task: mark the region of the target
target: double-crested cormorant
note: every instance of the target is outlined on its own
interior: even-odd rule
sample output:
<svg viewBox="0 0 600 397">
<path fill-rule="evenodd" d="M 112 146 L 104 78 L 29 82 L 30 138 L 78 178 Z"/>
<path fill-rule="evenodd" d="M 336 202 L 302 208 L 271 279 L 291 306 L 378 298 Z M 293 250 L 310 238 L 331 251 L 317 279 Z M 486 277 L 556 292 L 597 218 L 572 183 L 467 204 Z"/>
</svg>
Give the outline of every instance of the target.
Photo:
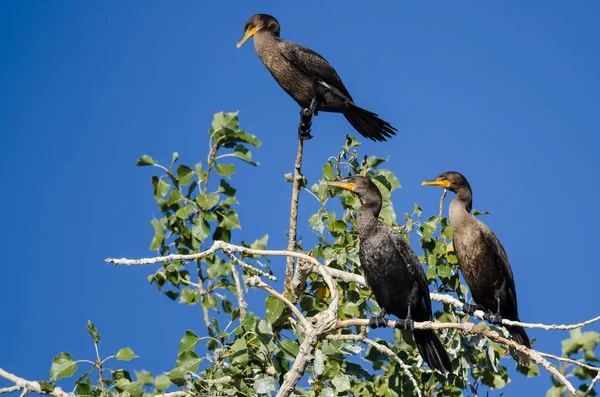
<svg viewBox="0 0 600 397">
<path fill-rule="evenodd" d="M 396 129 L 387 122 L 379 118 L 377 114 L 370 112 L 355 105 L 353 100 L 334 68 L 322 57 L 314 51 L 292 42 L 280 39 L 280 25 L 274 17 L 266 14 L 256 14 L 248 20 L 244 28 L 244 36 L 237 44 L 238 49 L 249 38 L 254 37 L 255 48 L 261 60 L 282 88 L 302 107 L 301 114 L 301 120 L 298 132 L 300 139 L 311 139 L 310 130 L 313 117 L 319 111 L 343 113 L 352 126 L 363 136 L 376 141 L 383 141 L 395 134 Z"/>
<path fill-rule="evenodd" d="M 464 305 L 463 310 L 471 315 L 476 309 L 481 309 L 487 312 L 485 318 L 492 323 L 501 324 L 502 318 L 519 321 L 516 290 L 512 270 L 506 252 L 498 239 L 486 225 L 470 213 L 472 206 L 472 191 L 470 185 L 464 176 L 457 172 L 444 172 L 431 181 L 421 182 L 425 186 L 437 186 L 450 190 L 456 194 L 449 207 L 449 215 L 453 236 L 454 247 L 460 269 L 469 287 L 476 305 Z M 514 326 L 505 326 L 515 341 L 531 349 L 531 344 L 527 334 L 522 327 Z M 517 360 L 523 365 L 528 365 L 531 360 L 524 354 L 517 351 Z"/>
<path fill-rule="evenodd" d="M 415 341 L 420 354 L 430 367 L 443 372 L 452 372 L 452 367 L 448 355 L 440 341 L 432 330 L 415 330 L 413 321 L 431 321 L 433 317 L 429 291 L 425 273 L 416 255 L 402 235 L 377 219 L 382 205 L 382 195 L 376 185 L 366 177 L 355 176 L 336 182 L 327 182 L 327 184 L 348 190 L 356 194 L 362 203 L 357 215 L 357 222 L 360 241 L 359 256 L 365 279 L 381 308 L 380 314 L 372 318 L 369 325 L 373 328 L 386 325 L 384 317 L 388 312 L 400 318 L 396 326 L 401 329 L 408 329 L 413 331 Z"/>
</svg>

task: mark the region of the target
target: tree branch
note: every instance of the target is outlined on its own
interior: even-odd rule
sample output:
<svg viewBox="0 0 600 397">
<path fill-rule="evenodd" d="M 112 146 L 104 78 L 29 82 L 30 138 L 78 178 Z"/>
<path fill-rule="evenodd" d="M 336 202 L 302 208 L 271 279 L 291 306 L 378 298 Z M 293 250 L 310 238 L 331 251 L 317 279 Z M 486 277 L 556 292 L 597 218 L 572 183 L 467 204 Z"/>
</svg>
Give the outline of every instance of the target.
<svg viewBox="0 0 600 397">
<path fill-rule="evenodd" d="M 237 291 L 237 296 L 238 304 L 240 312 L 240 321 L 243 321 L 245 317 L 248 305 L 244 298 L 243 288 L 241 284 L 239 274 L 236 268 L 232 265 L 232 275 Z"/>
<path fill-rule="evenodd" d="M 530 349 L 518 343 L 501 336 L 498 332 L 491 330 L 482 326 L 471 323 L 450 323 L 446 322 L 442 323 L 429 321 L 424 322 L 414 322 L 414 329 L 458 329 L 466 333 L 483 335 L 494 341 L 511 347 L 516 350 L 525 354 L 535 363 L 543 366 L 546 370 L 557 378 L 559 382 L 566 386 L 569 391 L 576 396 L 580 396 L 577 391 L 564 375 L 559 372 L 554 366 L 540 355 L 536 350 Z M 369 324 L 369 319 L 355 319 L 351 320 L 337 321 L 337 328 L 345 328 L 353 326 L 365 326 Z M 392 328 L 396 326 L 396 321 L 388 320 L 387 325 Z"/>
<path fill-rule="evenodd" d="M 303 148 L 304 140 L 300 139 L 298 141 L 298 147 L 297 156 L 295 162 L 291 205 L 290 216 L 290 224 L 288 236 L 288 251 L 294 251 L 296 247 L 297 233 L 298 204 L 302 181 L 301 166 L 302 166 Z M 286 261 L 286 273 L 284 286 L 284 290 L 292 290 L 292 280 L 294 272 L 294 257 L 288 257 Z"/>
<path fill-rule="evenodd" d="M 246 280 L 246 284 L 252 287 L 257 287 L 263 289 L 268 292 L 288 307 L 296 316 L 300 321 L 301 324 L 304 329 L 307 329 L 311 326 L 302 313 L 297 309 L 295 305 L 281 294 L 272 288 L 272 287 L 260 280 L 259 276 L 252 276 Z"/>
<path fill-rule="evenodd" d="M 64 392 L 60 387 L 55 387 L 52 392 L 47 392 L 42 390 L 40 385 L 38 382 L 26 380 L 8 372 L 1 368 L 0 369 L 0 376 L 14 383 L 13 391 L 22 390 L 29 392 L 35 392 L 41 394 L 47 394 L 52 395 L 58 397 L 74 397 L 76 394 Z M 6 390 L 11 388 L 6 388 Z"/>
</svg>

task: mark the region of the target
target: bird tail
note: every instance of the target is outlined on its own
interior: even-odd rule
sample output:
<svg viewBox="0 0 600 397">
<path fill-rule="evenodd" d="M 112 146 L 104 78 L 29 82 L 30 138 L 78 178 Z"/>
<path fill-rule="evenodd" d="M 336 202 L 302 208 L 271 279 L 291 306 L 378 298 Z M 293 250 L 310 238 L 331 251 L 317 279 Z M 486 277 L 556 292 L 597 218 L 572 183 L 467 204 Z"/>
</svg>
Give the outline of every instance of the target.
<svg viewBox="0 0 600 397">
<path fill-rule="evenodd" d="M 387 138 L 391 138 L 396 133 L 397 129 L 391 125 L 386 121 L 381 119 L 378 115 L 352 104 L 348 110 L 343 113 L 346 118 L 355 129 L 363 136 L 376 141 L 386 141 Z"/>
<path fill-rule="evenodd" d="M 509 333 L 514 341 L 528 348 L 532 348 L 531 343 L 527 334 L 524 328 L 517 326 L 506 326 Z M 528 366 L 531 361 L 529 357 L 525 354 L 521 352 L 517 351 L 516 354 L 517 360 L 520 364 L 524 366 Z"/>
<path fill-rule="evenodd" d="M 436 335 L 432 330 L 414 330 L 414 336 L 415 342 L 420 354 L 424 360 L 428 364 L 430 368 L 435 369 L 443 373 L 452 373 L 452 366 L 448 355 L 442 344 Z"/>
</svg>

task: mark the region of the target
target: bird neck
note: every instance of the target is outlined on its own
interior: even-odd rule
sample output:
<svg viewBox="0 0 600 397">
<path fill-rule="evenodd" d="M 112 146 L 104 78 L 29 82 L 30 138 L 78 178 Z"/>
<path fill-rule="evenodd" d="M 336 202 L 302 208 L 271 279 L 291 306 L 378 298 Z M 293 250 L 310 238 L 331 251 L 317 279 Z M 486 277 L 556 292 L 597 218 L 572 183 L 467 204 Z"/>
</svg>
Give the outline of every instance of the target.
<svg viewBox="0 0 600 397">
<path fill-rule="evenodd" d="M 357 214 L 357 220 L 359 232 L 364 231 L 375 225 L 379 222 L 378 218 L 381 208 L 381 201 L 369 201 L 362 204 Z"/>
<path fill-rule="evenodd" d="M 273 33 L 266 30 L 260 30 L 255 33 L 254 38 L 255 49 L 259 52 L 264 49 L 272 48 L 273 43 L 277 41 L 278 39 Z"/>
<path fill-rule="evenodd" d="M 451 202 L 449 210 L 451 221 L 453 224 L 460 219 L 471 216 L 470 212 L 472 208 L 472 192 L 468 189 L 461 189 L 456 192 L 456 196 Z"/>
</svg>

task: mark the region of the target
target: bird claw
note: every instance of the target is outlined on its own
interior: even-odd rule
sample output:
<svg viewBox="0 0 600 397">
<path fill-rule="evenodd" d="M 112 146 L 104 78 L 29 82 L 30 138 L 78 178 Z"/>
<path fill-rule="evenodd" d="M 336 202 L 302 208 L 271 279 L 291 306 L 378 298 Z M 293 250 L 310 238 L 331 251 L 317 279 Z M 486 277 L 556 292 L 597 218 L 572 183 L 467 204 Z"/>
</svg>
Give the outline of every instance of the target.
<svg viewBox="0 0 600 397">
<path fill-rule="evenodd" d="M 300 123 L 298 129 L 298 138 L 302 140 L 312 139 L 313 137 L 310 133 L 311 128 L 311 124 L 304 123 Z"/>
<path fill-rule="evenodd" d="M 373 329 L 381 327 L 386 327 L 387 323 L 384 317 L 382 316 L 374 316 L 369 319 L 369 327 Z"/>
<path fill-rule="evenodd" d="M 401 319 L 397 321 L 396 320 L 395 328 L 402 330 L 405 330 L 414 331 L 414 321 L 411 319 Z"/>
<path fill-rule="evenodd" d="M 464 303 L 462 309 L 463 312 L 469 315 L 473 315 L 474 313 L 477 309 L 477 305 L 472 304 L 468 303 Z"/>
<path fill-rule="evenodd" d="M 499 314 L 493 314 L 487 313 L 483 316 L 485 320 L 492 324 L 501 325 L 502 323 L 502 316 Z"/>
</svg>

